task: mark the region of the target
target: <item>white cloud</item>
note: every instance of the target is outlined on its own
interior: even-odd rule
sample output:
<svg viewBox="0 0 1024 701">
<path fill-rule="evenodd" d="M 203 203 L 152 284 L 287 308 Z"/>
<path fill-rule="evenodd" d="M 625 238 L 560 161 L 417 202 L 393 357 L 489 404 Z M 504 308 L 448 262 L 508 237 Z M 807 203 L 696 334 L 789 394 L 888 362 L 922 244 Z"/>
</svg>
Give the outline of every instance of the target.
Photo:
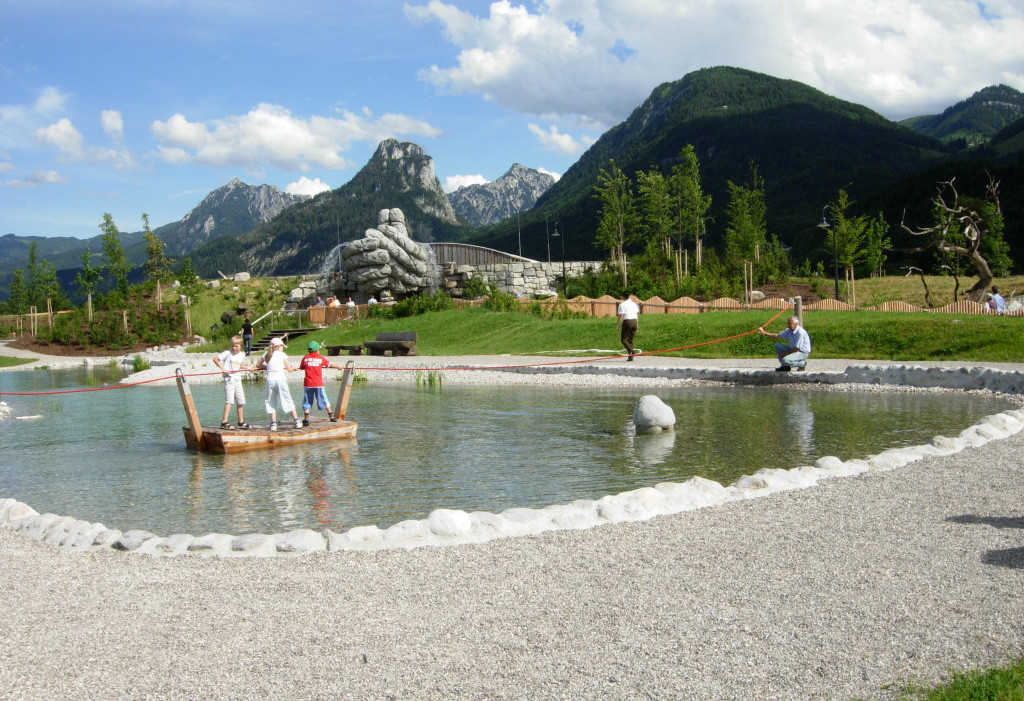
<svg viewBox="0 0 1024 701">
<path fill-rule="evenodd" d="M 302 176 L 296 181 L 286 186 L 285 191 L 289 194 L 297 195 L 314 196 L 322 192 L 331 190 L 332 188 L 318 178 L 312 179 Z"/>
<path fill-rule="evenodd" d="M 73 125 L 69 119 L 63 118 L 48 126 L 36 129 L 33 135 L 38 142 L 56 148 L 64 161 L 87 161 L 113 164 L 117 169 L 126 170 L 134 167 L 134 159 L 129 151 L 85 146 L 83 136 Z"/>
<path fill-rule="evenodd" d="M 101 124 L 105 133 L 112 142 L 117 143 L 123 142 L 124 138 L 124 124 L 122 116 L 119 111 L 109 110 L 104 110 L 101 114 Z"/>
<path fill-rule="evenodd" d="M 444 37 L 460 51 L 452 66 L 430 66 L 420 77 L 447 92 L 478 94 L 514 111 L 546 118 L 590 120 L 603 129 L 621 121 L 659 85 L 706 66 L 730 65 L 802 81 L 836 96 L 867 105 L 895 119 L 948 106 L 985 86 L 1002 82 L 1024 90 L 1024 8 L 1015 0 L 993 0 L 983 4 L 957 0 L 738 0 L 723 3 L 710 0 L 632 0 L 547 0 L 529 8 L 502 0 L 490 4 L 487 14 L 479 16 L 438 0 L 426 4 L 405 7 L 407 16 L 414 22 L 438 22 Z"/>
<path fill-rule="evenodd" d="M 36 187 L 51 184 L 60 184 L 68 181 L 56 171 L 37 171 L 28 178 L 23 180 L 14 180 L 3 182 L 4 187 L 14 188 L 16 189 L 21 188 Z"/>
<path fill-rule="evenodd" d="M 62 110 L 66 98 L 64 94 L 52 87 L 47 87 L 42 89 L 34 102 L 30 105 L 0 105 L 0 145 L 8 147 L 17 147 L 37 128 Z"/>
<path fill-rule="evenodd" d="M 490 182 L 479 173 L 474 175 L 456 175 L 446 177 L 442 188 L 446 193 L 450 193 L 462 187 L 473 185 L 482 185 Z"/>
<path fill-rule="evenodd" d="M 76 160 L 82 158 L 84 155 L 82 134 L 75 128 L 69 119 L 64 118 L 46 127 L 38 128 L 34 133 L 35 139 L 41 143 L 55 147 L 65 158 Z"/>
<path fill-rule="evenodd" d="M 557 183 L 561 178 L 562 174 L 542 168 L 537 168 L 536 170 L 541 173 L 549 175 L 554 178 Z"/>
<path fill-rule="evenodd" d="M 550 125 L 547 131 L 535 124 L 529 123 L 528 128 L 538 141 L 543 149 L 568 156 L 575 156 L 580 154 L 588 147 L 593 144 L 594 139 L 586 136 L 578 140 L 568 133 L 563 133 L 554 125 Z"/>
<path fill-rule="evenodd" d="M 311 168 L 342 169 L 351 167 L 355 164 L 343 155 L 356 142 L 377 143 L 386 138 L 404 135 L 436 137 L 442 132 L 427 122 L 396 114 L 385 114 L 376 118 L 366 109 L 360 116 L 343 110 L 338 117 L 313 117 L 306 119 L 297 117 L 284 107 L 263 103 L 246 114 L 208 122 L 190 122 L 183 114 L 175 114 L 165 121 L 154 121 L 151 126 L 152 135 L 159 142 L 158 153 L 166 160 L 173 163 L 191 162 L 218 167 L 226 166 L 260 168 L 268 165 L 288 171 L 303 171 Z"/>
</svg>

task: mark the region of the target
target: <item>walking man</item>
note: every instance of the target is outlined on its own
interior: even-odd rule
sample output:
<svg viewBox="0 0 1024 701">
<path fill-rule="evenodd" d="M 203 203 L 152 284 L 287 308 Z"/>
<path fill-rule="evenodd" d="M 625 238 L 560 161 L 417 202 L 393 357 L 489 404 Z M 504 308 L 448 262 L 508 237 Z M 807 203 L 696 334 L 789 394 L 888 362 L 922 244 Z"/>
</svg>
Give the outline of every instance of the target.
<svg viewBox="0 0 1024 701">
<path fill-rule="evenodd" d="M 620 339 L 622 344 L 627 351 L 628 355 L 627 361 L 633 361 L 635 353 L 633 343 L 638 327 L 639 306 L 631 298 L 627 290 L 624 300 L 618 305 L 616 327 L 617 329 L 621 327 Z"/>
</svg>

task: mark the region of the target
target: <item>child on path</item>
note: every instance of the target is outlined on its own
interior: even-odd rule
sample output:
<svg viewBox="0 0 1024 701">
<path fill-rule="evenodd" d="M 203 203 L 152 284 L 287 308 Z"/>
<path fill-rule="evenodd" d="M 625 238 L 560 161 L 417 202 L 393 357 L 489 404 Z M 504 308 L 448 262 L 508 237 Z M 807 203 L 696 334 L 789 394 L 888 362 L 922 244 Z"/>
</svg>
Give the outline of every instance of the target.
<svg viewBox="0 0 1024 701">
<path fill-rule="evenodd" d="M 305 371 L 304 384 L 304 396 L 302 406 L 304 413 L 302 426 L 308 426 L 310 422 L 310 413 L 314 400 L 320 410 L 326 409 L 330 421 L 336 421 L 325 392 L 322 372 L 324 368 L 342 369 L 338 366 L 333 364 L 319 353 L 320 345 L 315 341 L 310 341 L 307 346 L 309 353 L 302 358 L 299 368 Z"/>
<path fill-rule="evenodd" d="M 278 337 L 273 337 L 268 350 L 258 361 L 257 369 L 266 369 L 265 408 L 270 418 L 270 431 L 276 431 L 278 427 L 277 421 L 276 404 L 280 403 L 282 411 L 289 412 L 293 420 L 294 427 L 299 429 L 300 425 L 287 382 L 287 373 L 294 371 L 288 362 L 284 342 Z"/>
<path fill-rule="evenodd" d="M 237 425 L 239 429 L 247 429 L 251 427 L 245 422 L 243 417 L 245 400 L 240 371 L 252 369 L 246 364 L 246 355 L 242 350 L 243 338 L 235 335 L 231 340 L 231 348 L 213 357 L 214 364 L 222 371 L 224 384 L 225 398 L 221 429 L 232 429 L 228 419 L 232 404 L 236 405 L 237 417 Z"/>
</svg>

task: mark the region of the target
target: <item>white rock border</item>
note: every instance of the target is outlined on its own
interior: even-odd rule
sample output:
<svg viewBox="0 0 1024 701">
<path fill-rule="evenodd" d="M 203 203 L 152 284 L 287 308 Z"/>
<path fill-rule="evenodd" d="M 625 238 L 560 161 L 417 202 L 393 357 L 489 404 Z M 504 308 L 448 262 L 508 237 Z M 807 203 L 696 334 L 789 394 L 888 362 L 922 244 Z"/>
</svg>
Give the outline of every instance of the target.
<svg viewBox="0 0 1024 701">
<path fill-rule="evenodd" d="M 383 530 L 374 525 L 354 527 L 342 533 L 301 529 L 284 533 L 234 535 L 213 533 L 202 536 L 175 534 L 164 537 L 142 530 L 116 531 L 105 526 L 51 513 L 40 514 L 31 507 L 12 498 L 0 499 L 0 525 L 36 540 L 76 552 L 105 549 L 157 556 L 263 557 L 309 553 L 456 545 L 568 529 L 585 529 L 607 524 L 635 521 L 769 495 L 781 491 L 811 487 L 825 479 L 892 470 L 928 456 L 944 456 L 1016 434 L 1024 427 L 1024 410 L 1015 409 L 988 416 L 955 437 L 935 436 L 925 445 L 891 449 L 866 458 L 845 461 L 835 456 L 820 457 L 814 464 L 785 470 L 768 468 L 743 476 L 728 486 L 698 476 L 681 483 L 662 483 L 592 500 L 581 500 L 539 508 L 510 508 L 499 513 L 436 509 L 426 519 L 402 521 Z M 1024 373 L 983 368 L 946 369 L 930 366 L 848 366 L 844 372 L 809 372 L 781 374 L 752 369 L 688 368 L 614 368 L 587 366 L 517 368 L 506 372 L 530 373 L 615 374 L 762 385 L 811 383 L 831 385 L 848 384 L 979 390 L 1024 396 Z"/>
</svg>

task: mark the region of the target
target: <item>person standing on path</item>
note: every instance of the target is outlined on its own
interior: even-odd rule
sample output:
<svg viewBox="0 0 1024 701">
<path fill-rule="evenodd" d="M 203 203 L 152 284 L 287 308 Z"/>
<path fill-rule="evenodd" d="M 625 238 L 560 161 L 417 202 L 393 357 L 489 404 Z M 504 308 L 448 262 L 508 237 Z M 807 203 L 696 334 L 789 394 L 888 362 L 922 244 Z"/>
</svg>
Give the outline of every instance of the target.
<svg viewBox="0 0 1024 701">
<path fill-rule="evenodd" d="M 309 352 L 301 360 L 299 369 L 304 371 L 304 395 L 302 405 L 304 416 L 302 422 L 302 426 L 308 426 L 310 422 L 310 410 L 315 402 L 320 410 L 326 410 L 330 421 L 336 421 L 325 392 L 322 373 L 325 368 L 342 369 L 338 366 L 334 365 L 319 353 L 320 345 L 315 341 L 310 341 L 307 347 Z"/>
<path fill-rule="evenodd" d="M 241 330 L 241 336 L 244 347 L 244 354 L 248 357 L 251 353 L 251 348 L 253 337 L 253 327 L 250 320 L 247 316 L 244 320 Z"/>
<path fill-rule="evenodd" d="M 299 429 L 300 425 L 287 382 L 287 373 L 294 371 L 288 362 L 285 350 L 286 346 L 279 337 L 273 337 L 268 350 L 258 361 L 257 368 L 266 370 L 265 402 L 265 408 L 270 418 L 270 431 L 276 431 L 278 427 L 277 420 L 276 406 L 279 402 L 283 412 L 290 412 L 294 427 Z"/>
<path fill-rule="evenodd" d="M 240 371 L 251 369 L 246 364 L 246 354 L 242 352 L 242 337 L 234 336 L 231 340 L 231 345 L 230 349 L 214 356 L 213 362 L 223 373 L 225 400 L 221 425 L 221 429 L 230 429 L 229 415 L 232 404 L 236 405 L 237 421 L 237 428 L 242 429 L 247 429 L 251 427 L 244 421 L 244 412 L 245 398 Z"/>
<path fill-rule="evenodd" d="M 794 369 L 804 371 L 806 364 L 806 360 L 811 351 L 811 343 L 809 335 L 799 324 L 799 320 L 795 315 L 787 318 L 787 328 L 778 334 L 767 332 L 761 326 L 758 330 L 760 334 L 779 339 L 781 340 L 773 346 L 781 365 L 775 371 L 782 372 L 788 372 Z"/>
<path fill-rule="evenodd" d="M 627 291 L 623 301 L 618 305 L 616 327 L 617 329 L 621 327 L 620 339 L 622 344 L 628 352 L 628 356 L 627 361 L 633 361 L 635 353 L 633 343 L 638 327 L 638 319 L 640 311 L 639 306 L 631 298 Z"/>
</svg>

